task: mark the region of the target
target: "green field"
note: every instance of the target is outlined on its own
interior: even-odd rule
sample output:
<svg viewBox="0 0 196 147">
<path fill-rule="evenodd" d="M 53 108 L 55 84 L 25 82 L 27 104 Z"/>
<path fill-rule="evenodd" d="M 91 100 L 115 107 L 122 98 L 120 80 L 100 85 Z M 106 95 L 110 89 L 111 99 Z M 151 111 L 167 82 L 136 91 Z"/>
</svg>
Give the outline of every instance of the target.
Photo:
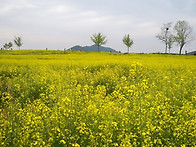
<svg viewBox="0 0 196 147">
<path fill-rule="evenodd" d="M 196 56 L 188 55 L 147 54 L 126 54 L 104 53 L 71 52 L 55 51 L 44 51 L 23 50 L 19 51 L 0 51 L 0 146 L 39 146 L 76 146 L 74 147 L 114 146 L 196 146 Z"/>
</svg>

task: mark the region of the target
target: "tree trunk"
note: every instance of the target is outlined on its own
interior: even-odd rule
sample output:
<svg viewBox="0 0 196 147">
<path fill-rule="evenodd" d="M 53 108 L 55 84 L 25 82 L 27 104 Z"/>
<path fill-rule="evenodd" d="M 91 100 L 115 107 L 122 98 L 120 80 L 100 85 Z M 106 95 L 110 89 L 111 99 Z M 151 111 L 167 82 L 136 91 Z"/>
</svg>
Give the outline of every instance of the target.
<svg viewBox="0 0 196 147">
<path fill-rule="evenodd" d="M 98 53 L 99 51 L 100 45 L 98 45 Z"/>
<path fill-rule="evenodd" d="M 129 52 L 129 46 L 128 48 L 128 54 Z"/>
<path fill-rule="evenodd" d="M 183 53 L 182 52 L 182 49 L 184 45 L 181 45 L 180 48 L 179 54 Z"/>
<path fill-rule="evenodd" d="M 166 28 L 165 39 L 166 46 L 165 51 L 166 54 L 167 52 L 168 40 L 168 35 L 167 37 L 168 29 L 169 28 Z"/>
<path fill-rule="evenodd" d="M 168 44 L 166 43 L 165 53 L 167 53 L 167 48 Z M 166 41 L 167 41 L 167 40 L 166 39 Z"/>
</svg>

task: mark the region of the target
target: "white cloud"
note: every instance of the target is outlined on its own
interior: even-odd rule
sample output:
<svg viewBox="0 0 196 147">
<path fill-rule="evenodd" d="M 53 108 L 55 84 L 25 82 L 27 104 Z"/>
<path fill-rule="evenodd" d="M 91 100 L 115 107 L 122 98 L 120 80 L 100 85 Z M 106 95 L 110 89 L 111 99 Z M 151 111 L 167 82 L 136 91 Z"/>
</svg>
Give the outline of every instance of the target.
<svg viewBox="0 0 196 147">
<path fill-rule="evenodd" d="M 14 13 L 18 10 L 25 9 L 33 8 L 37 8 L 37 6 L 32 4 L 25 1 L 10 1 L 8 0 L 6 4 L 6 2 L 2 2 L 4 3 L 0 4 L 1 8 L 0 11 L 0 15 L 4 15 L 12 13 Z"/>
</svg>

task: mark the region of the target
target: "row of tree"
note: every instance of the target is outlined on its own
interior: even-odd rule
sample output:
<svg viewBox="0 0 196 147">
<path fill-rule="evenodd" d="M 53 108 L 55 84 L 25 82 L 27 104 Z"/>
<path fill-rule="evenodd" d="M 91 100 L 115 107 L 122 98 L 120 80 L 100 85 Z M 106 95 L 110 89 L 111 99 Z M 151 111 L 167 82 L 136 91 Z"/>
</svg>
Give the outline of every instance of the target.
<svg viewBox="0 0 196 147">
<path fill-rule="evenodd" d="M 175 43 L 180 46 L 179 53 L 180 55 L 182 52 L 183 47 L 188 43 L 194 39 L 192 35 L 192 32 L 193 28 L 185 21 L 177 21 L 177 22 L 174 26 L 172 31 L 171 27 L 172 29 L 172 23 L 169 23 L 165 24 L 161 27 L 161 31 L 156 37 L 164 43 L 165 43 L 165 53 L 167 53 L 169 48 L 169 54 L 172 47 L 173 43 Z M 98 46 L 98 51 L 99 53 L 100 45 L 106 44 L 107 42 L 106 36 L 100 33 L 97 33 L 91 36 L 91 40 Z M 122 40 L 125 45 L 126 45 L 128 49 L 127 51 L 129 54 L 129 49 L 133 44 L 133 39 L 131 39 L 129 34 L 126 34 L 123 38 Z M 21 37 L 15 37 L 14 39 L 14 43 L 19 47 L 19 51 L 23 43 Z M 13 45 L 10 41 L 9 43 L 5 43 L 3 46 L 4 49 L 10 49 Z"/>
<path fill-rule="evenodd" d="M 104 34 L 98 33 L 96 35 L 95 33 L 92 37 L 91 35 L 91 39 L 98 47 L 98 53 L 99 51 L 100 45 L 103 45 L 107 43 L 106 36 L 102 35 Z M 133 44 L 133 39 L 131 39 L 129 34 L 128 34 L 124 36 L 122 40 L 125 45 L 126 45 L 128 49 L 127 51 L 129 54 L 129 49 Z"/>
<path fill-rule="evenodd" d="M 20 37 L 14 37 L 14 42 L 17 47 L 19 47 L 19 51 L 20 50 L 20 46 L 21 47 L 23 43 L 22 42 L 22 38 Z M 6 49 L 7 50 L 11 48 L 12 48 L 13 44 L 12 42 L 8 42 L 10 43 L 6 43 L 4 44 L 2 49 Z"/>
<path fill-rule="evenodd" d="M 183 53 L 182 52 L 183 47 L 188 43 L 194 40 L 192 33 L 193 28 L 187 22 L 183 20 L 184 21 L 177 21 L 172 30 L 172 24 L 171 22 L 163 25 L 163 27 L 161 27 L 161 33 L 155 36 L 160 40 L 165 43 L 165 54 L 166 52 L 167 54 L 169 49 L 169 54 L 174 43 L 175 43 L 180 47 L 179 50 L 179 54 Z M 91 36 L 91 40 L 98 46 L 98 53 L 100 45 L 103 45 L 107 43 L 106 36 L 100 33 L 98 33 Z M 128 49 L 127 51 L 129 54 L 129 49 L 133 44 L 133 39 L 131 39 L 129 34 L 128 34 L 124 36 L 122 40 L 125 45 L 126 45 Z"/>
<path fill-rule="evenodd" d="M 182 52 L 183 47 L 188 43 L 194 40 L 192 33 L 193 28 L 189 25 L 189 23 L 183 20 L 184 21 L 177 21 L 172 30 L 172 24 L 171 22 L 163 25 L 161 29 L 161 31 L 156 37 L 164 43 L 165 43 L 165 53 L 167 53 L 168 49 L 170 54 L 170 50 L 172 47 L 173 43 L 176 43 L 179 47 L 179 54 L 183 53 Z"/>
</svg>

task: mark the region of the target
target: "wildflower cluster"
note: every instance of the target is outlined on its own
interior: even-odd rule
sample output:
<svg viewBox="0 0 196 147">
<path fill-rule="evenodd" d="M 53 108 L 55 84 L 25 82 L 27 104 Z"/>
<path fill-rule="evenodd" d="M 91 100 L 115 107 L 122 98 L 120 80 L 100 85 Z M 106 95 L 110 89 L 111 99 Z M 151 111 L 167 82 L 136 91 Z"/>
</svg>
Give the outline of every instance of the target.
<svg viewBox="0 0 196 147">
<path fill-rule="evenodd" d="M 196 139 L 196 73 L 195 60 L 184 58 L 195 63 L 188 67 L 182 64 L 176 65 L 177 60 L 170 56 L 168 60 L 173 61 L 166 66 L 159 64 L 154 65 L 148 64 L 146 59 L 140 59 L 143 55 L 127 56 L 104 54 L 81 54 L 74 53 L 63 55 L 32 55 L 27 58 L 19 55 L 11 56 L 10 55 L 4 56 L 0 59 L 0 146 L 73 146 L 77 147 L 82 146 L 196 146 Z M 151 60 L 161 60 L 163 56 L 158 57 L 154 55 Z M 16 62 L 7 61 L 11 58 Z"/>
</svg>

